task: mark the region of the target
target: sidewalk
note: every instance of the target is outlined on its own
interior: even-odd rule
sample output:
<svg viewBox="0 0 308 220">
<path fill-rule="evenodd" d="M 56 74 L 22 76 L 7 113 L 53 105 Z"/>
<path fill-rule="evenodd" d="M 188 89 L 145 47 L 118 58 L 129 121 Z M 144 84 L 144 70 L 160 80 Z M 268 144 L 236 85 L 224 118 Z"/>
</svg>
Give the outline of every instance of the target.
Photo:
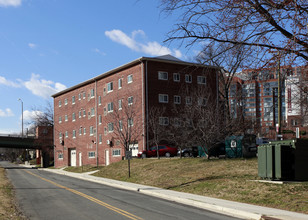
<svg viewBox="0 0 308 220">
<path fill-rule="evenodd" d="M 95 173 L 96 171 L 85 173 L 76 173 L 64 171 L 63 169 L 39 169 L 46 171 L 69 176 L 102 184 L 110 186 L 127 190 L 136 191 L 136 193 L 141 193 L 152 196 L 171 201 L 177 202 L 183 204 L 192 206 L 227 215 L 236 217 L 244 219 L 253 219 L 257 220 L 264 219 L 274 220 L 278 219 L 285 220 L 308 220 L 308 215 L 294 212 L 271 208 L 264 207 L 242 203 L 230 201 L 208 197 L 185 193 L 148 186 L 126 182 L 123 182 L 115 180 L 92 176 L 91 174 Z"/>
</svg>

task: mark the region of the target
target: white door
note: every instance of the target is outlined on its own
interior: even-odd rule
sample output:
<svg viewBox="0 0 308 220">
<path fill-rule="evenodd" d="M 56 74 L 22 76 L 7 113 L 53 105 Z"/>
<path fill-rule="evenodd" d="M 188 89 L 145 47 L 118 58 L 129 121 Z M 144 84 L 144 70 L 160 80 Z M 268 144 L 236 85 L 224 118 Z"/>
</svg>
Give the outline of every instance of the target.
<svg viewBox="0 0 308 220">
<path fill-rule="evenodd" d="M 137 157 L 138 153 L 138 144 L 133 144 L 129 145 L 129 148 L 132 153 L 132 157 Z"/>
<path fill-rule="evenodd" d="M 82 166 L 82 154 L 83 153 L 79 152 L 79 166 Z"/>
<path fill-rule="evenodd" d="M 76 166 L 76 149 L 72 149 L 70 155 L 71 162 L 71 166 Z"/>
<path fill-rule="evenodd" d="M 110 162 L 109 161 L 109 150 L 106 150 L 105 153 L 105 158 L 106 162 L 105 160 L 105 165 L 108 166 Z"/>
</svg>

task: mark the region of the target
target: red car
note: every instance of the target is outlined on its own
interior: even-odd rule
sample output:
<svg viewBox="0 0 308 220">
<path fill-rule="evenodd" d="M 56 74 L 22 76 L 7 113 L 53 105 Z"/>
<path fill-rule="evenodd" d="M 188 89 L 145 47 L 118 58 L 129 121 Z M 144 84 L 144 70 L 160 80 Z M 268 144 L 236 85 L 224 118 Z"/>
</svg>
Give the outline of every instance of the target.
<svg viewBox="0 0 308 220">
<path fill-rule="evenodd" d="M 177 148 L 168 146 L 166 145 L 160 145 L 158 146 L 159 156 L 164 156 L 169 157 L 178 155 L 177 154 Z M 138 157 L 141 158 L 152 157 L 156 157 L 157 155 L 157 146 L 151 146 L 149 150 L 145 150 L 143 151 L 138 153 Z"/>
</svg>

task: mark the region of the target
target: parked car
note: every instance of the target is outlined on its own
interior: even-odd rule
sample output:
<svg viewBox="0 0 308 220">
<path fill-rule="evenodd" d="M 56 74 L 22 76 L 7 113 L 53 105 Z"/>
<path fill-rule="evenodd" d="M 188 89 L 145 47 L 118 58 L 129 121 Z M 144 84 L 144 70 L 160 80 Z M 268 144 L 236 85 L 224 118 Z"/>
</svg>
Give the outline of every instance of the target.
<svg viewBox="0 0 308 220">
<path fill-rule="evenodd" d="M 198 147 L 191 147 L 189 148 L 185 148 L 181 150 L 178 151 L 178 156 L 189 157 L 197 157 L 198 155 Z"/>
<path fill-rule="evenodd" d="M 159 145 L 158 148 L 159 156 L 164 156 L 169 157 L 176 156 L 178 151 L 177 148 L 168 146 L 166 145 Z M 152 157 L 156 157 L 157 155 L 157 146 L 151 146 L 149 150 L 145 150 L 141 152 L 138 153 L 138 157 L 141 158 Z"/>
</svg>

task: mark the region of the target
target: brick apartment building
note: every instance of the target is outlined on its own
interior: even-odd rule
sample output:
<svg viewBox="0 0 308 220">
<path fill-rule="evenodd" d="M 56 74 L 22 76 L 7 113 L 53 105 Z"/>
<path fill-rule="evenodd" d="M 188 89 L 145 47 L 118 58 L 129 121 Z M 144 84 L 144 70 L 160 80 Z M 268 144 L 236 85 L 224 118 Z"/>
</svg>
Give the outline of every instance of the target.
<svg viewBox="0 0 308 220">
<path fill-rule="evenodd" d="M 277 134 L 278 114 L 278 72 L 276 68 L 271 69 L 255 70 L 245 70 L 236 76 L 239 77 L 234 77 L 233 82 L 230 88 L 230 96 L 229 100 L 231 113 L 234 117 L 238 117 L 241 115 L 252 122 L 250 132 L 260 136 L 275 139 Z M 304 66 L 305 67 L 281 67 L 281 132 L 286 131 L 295 131 L 295 127 L 300 127 L 302 130 L 308 126 L 306 113 L 303 111 L 307 110 L 307 104 L 300 101 L 307 99 L 307 94 L 305 94 L 305 85 L 307 88 L 308 80 L 307 73 L 308 68 Z"/>
<path fill-rule="evenodd" d="M 158 123 L 167 126 L 172 122 L 172 118 L 175 117 L 171 110 L 174 105 L 182 105 L 191 104 L 191 97 L 183 97 L 182 89 L 188 87 L 192 88 L 207 87 L 216 99 L 218 96 L 217 72 L 220 68 L 191 63 L 182 61 L 169 55 L 153 58 L 142 57 L 84 82 L 53 95 L 54 101 L 54 139 L 55 167 L 90 165 L 106 165 L 121 160 L 125 155 L 124 149 L 120 142 L 115 135 L 114 128 L 122 125 L 126 120 L 128 125 L 137 128 L 140 124 L 141 131 L 137 141 L 131 144 L 132 155 L 136 156 L 138 152 L 143 150 L 149 147 L 150 132 L 148 122 L 149 118 L 149 109 L 154 106 L 166 109 L 165 114 L 160 116 Z M 128 106 L 133 107 L 135 118 L 125 118 L 124 109 Z M 110 116 L 115 112 L 122 114 L 121 119 L 117 122 L 112 121 Z"/>
</svg>

